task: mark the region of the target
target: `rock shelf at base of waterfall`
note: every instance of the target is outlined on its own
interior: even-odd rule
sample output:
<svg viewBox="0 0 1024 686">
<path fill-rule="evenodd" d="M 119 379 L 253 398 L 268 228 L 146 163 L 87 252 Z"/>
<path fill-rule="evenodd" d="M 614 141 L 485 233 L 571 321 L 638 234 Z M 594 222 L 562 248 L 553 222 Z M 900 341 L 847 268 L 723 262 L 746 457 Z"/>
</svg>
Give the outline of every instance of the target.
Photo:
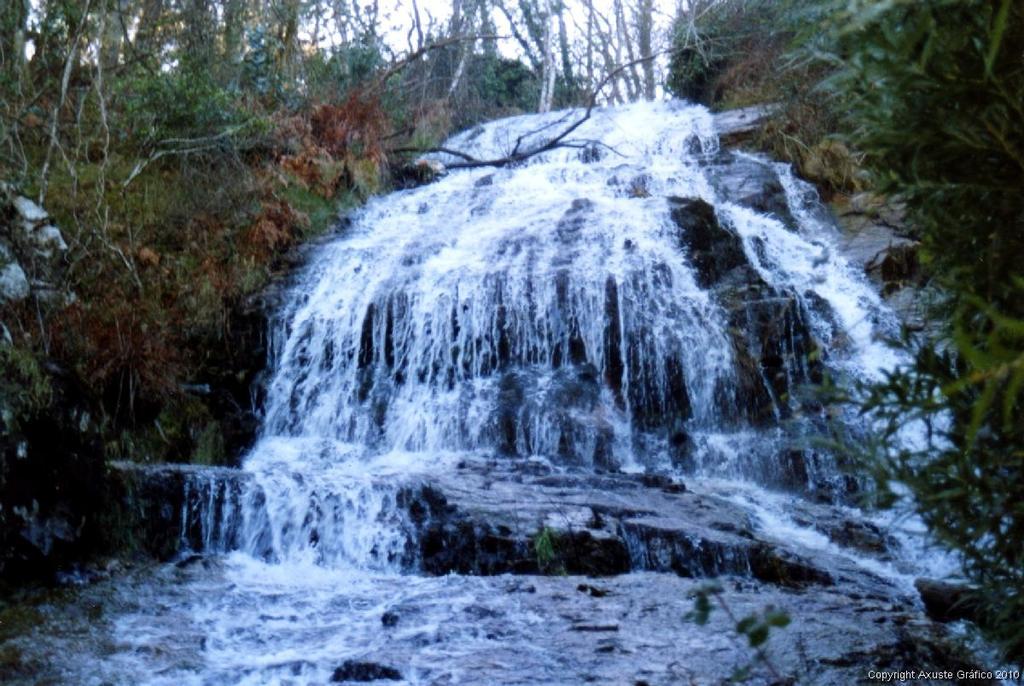
<svg viewBox="0 0 1024 686">
<path fill-rule="evenodd" d="M 406 525 L 412 552 L 395 578 L 418 584 L 430 579 L 495 578 L 483 583 L 491 592 L 515 598 L 516 611 L 543 616 L 556 662 L 583 670 L 568 679 L 573 682 L 591 673 L 598 681 L 626 678 L 623 665 L 648 665 L 631 678 L 667 684 L 687 673 L 710 679 L 715 661 L 742 654 L 720 620 L 703 629 L 683 620 L 695 592 L 711 580 L 722 589 L 719 599 L 737 618 L 771 605 L 786 611 L 793 620 L 784 642 L 802 649 L 770 652 L 786 675 L 814 676 L 813 683 L 853 683 L 868 669 L 909 667 L 925 659 L 943 665 L 969 665 L 972 660 L 951 630 L 930 620 L 914 586 L 909 563 L 892 531 L 848 508 L 809 502 L 795 495 L 771 494 L 742 483 L 694 479 L 687 483 L 665 476 L 556 470 L 542 462 L 465 456 L 449 468 L 400 479 L 381 477 L 382 486 L 393 490 L 392 506 Z M 214 530 L 224 540 L 271 540 L 273 534 L 224 535 L 229 498 L 254 487 L 254 475 L 235 470 L 182 467 L 147 468 L 121 463 L 112 477 L 126 496 L 125 511 L 133 513 L 152 553 L 178 560 L 175 570 L 219 568 L 218 558 L 197 555 Z M 353 657 L 390 666 L 403 675 L 416 674 L 416 648 L 399 638 L 422 618 L 415 603 L 383 608 L 373 629 L 387 639 L 388 650 Z M 495 598 L 478 598 L 472 631 L 504 645 L 503 609 Z M 488 672 L 501 683 L 532 683 L 529 670 L 519 672 L 507 662 L 502 671 Z M 332 500 L 323 492 L 294 521 L 325 516 L 322 504 Z M 673 643 L 645 643 L 661 621 L 669 628 Z M 306 665 L 295 669 L 325 669 L 325 665 Z M 268 562 L 284 562 L 267 551 Z"/>
<path fill-rule="evenodd" d="M 844 685 L 864 682 L 869 671 L 934 668 L 966 671 L 975 665 L 941 626 L 924 621 L 914 605 L 852 587 L 814 585 L 796 590 L 737 576 L 719 576 L 716 604 L 705 627 L 687 619 L 706 581 L 649 571 L 599 579 L 587 576 L 395 577 L 375 579 L 374 593 L 343 575 L 335 579 L 311 573 L 287 592 L 255 582 L 248 564 L 233 559 L 211 558 L 184 566 L 141 567 L 85 588 L 73 606 L 57 600 L 40 604 L 35 611 L 49 618 L 50 631 L 31 630 L 7 647 L 22 651 L 21 673 L 0 664 L 5 683 L 38 683 L 39 679 L 88 684 L 87 677 L 130 679 L 155 683 L 299 682 L 326 683 L 339 674 L 342 683 L 361 683 L 356 677 L 377 674 L 402 680 L 378 682 L 402 684 L 647 684 L 653 686 L 724 683 L 740 668 L 751 666 L 751 685 L 807 683 Z M 736 618 L 759 614 L 769 607 L 784 609 L 792 622 L 769 641 L 762 661 L 735 631 Z M 232 619 L 224 632 L 214 631 L 213 612 L 229 613 Z M 38 658 L 49 653 L 68 655 L 59 668 Z M 293 612 L 302 612 L 302 627 L 295 625 Z"/>
<path fill-rule="evenodd" d="M 736 573 L 790 588 L 850 581 L 874 585 L 888 593 L 909 593 L 856 564 L 859 557 L 891 563 L 898 544 L 883 528 L 843 508 L 808 502 L 796 497 L 776 496 L 795 526 L 817 535 L 816 547 L 803 550 L 758 529 L 758 512 L 750 508 L 747 498 L 767 495 L 739 483 L 698 482 L 700 492 L 666 476 L 556 471 L 538 462 L 500 459 L 465 458 L 453 470 L 398 480 L 388 476 L 375 480 L 381 489 L 391 489 L 395 519 L 404 522 L 411 553 L 403 556 L 399 569 L 433 575 L 565 572 L 605 576 L 644 570 L 676 573 L 688 577 L 709 577 Z M 296 503 L 294 520 L 272 523 L 266 497 L 250 473 L 227 469 L 168 466 L 152 468 L 119 462 L 113 472 L 114 490 L 121 493 L 124 516 L 133 519 L 126 527 L 139 532 L 138 547 L 159 559 L 171 559 L 189 553 L 230 552 L 231 542 L 276 540 L 272 527 L 291 528 L 315 517 L 330 519 L 324 510 L 332 495 L 320 490 L 308 502 Z M 237 518 L 230 510 L 242 493 L 251 493 L 252 509 Z M 538 559 L 537 539 L 547 535 L 552 547 L 547 559 Z M 283 553 L 267 547 L 245 551 L 271 560 Z M 306 543 L 316 549 L 319 533 L 313 525 Z M 246 533 L 230 530 L 247 526 Z"/>
</svg>

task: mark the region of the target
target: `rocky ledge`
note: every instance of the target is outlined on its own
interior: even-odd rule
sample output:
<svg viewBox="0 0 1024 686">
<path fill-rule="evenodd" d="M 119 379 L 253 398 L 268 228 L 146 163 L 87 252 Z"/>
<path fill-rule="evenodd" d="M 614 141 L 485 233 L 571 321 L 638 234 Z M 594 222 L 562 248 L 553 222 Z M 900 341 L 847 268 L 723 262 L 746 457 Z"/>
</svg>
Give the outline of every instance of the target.
<svg viewBox="0 0 1024 686">
<path fill-rule="evenodd" d="M 672 683 L 682 675 L 699 675 L 699 682 L 748 655 L 769 683 L 792 683 L 786 679 L 812 673 L 815 683 L 856 683 L 871 669 L 919 668 L 923 661 L 943 667 L 970 667 L 971 660 L 944 625 L 930 620 L 910 575 L 901 573 L 900 550 L 890 533 L 846 508 L 810 503 L 798 497 L 747 491 L 735 484 L 694 482 L 689 486 L 665 476 L 560 472 L 534 461 L 478 458 L 390 485 L 408 538 L 407 573 L 432 576 L 452 574 L 492 577 L 495 593 L 511 593 L 551 618 L 543 629 L 600 681 L 618 674 L 624 664 L 650 666 L 634 675 L 635 683 Z M 140 546 L 165 559 L 195 560 L 205 538 L 198 519 L 227 510 L 220 500 L 233 489 L 253 486 L 247 472 L 173 467 L 146 469 L 120 464 L 114 475 L 125 498 L 125 512 L 138 523 Z M 769 655 L 777 676 L 734 633 L 739 619 L 770 606 L 781 609 L 793 620 Z M 714 583 L 713 621 L 709 629 L 685 622 L 683 609 Z M 675 657 L 656 656 L 654 637 L 659 623 L 675 629 Z M 385 627 L 401 623 L 415 608 L 395 608 L 380 619 Z M 401 665 L 401 645 L 397 654 L 367 656 L 370 661 Z M 185 487 L 202 474 L 202 483 L 218 485 L 208 490 Z M 484 613 L 481 622 L 500 624 L 500 615 Z"/>
</svg>

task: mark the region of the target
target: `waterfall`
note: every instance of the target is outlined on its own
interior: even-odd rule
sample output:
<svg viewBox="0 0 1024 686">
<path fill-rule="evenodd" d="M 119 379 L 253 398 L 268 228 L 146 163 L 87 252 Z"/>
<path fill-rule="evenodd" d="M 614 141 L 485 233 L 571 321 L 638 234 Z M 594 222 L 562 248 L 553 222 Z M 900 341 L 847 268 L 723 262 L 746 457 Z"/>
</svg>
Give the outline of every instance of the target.
<svg viewBox="0 0 1024 686">
<path fill-rule="evenodd" d="M 896 323 L 866 281 L 837 254 L 834 230 L 814 191 L 783 166 L 755 156 L 720 150 L 709 111 L 676 101 L 599 109 L 560 146 L 513 167 L 453 170 L 435 183 L 373 199 L 351 217 L 350 226 L 309 265 L 280 315 L 261 437 L 243 465 L 250 478 L 229 488 L 213 479 L 192 481 L 182 536 L 209 550 L 243 550 L 264 559 L 404 569 L 416 566 L 413 527 L 394 504 L 408 475 L 446 469 L 467 453 L 511 461 L 540 460 L 559 470 L 653 472 L 734 478 L 839 497 L 847 482 L 830 457 L 808 440 L 830 420 L 806 387 L 827 373 L 841 379 L 871 376 L 895 360 L 876 338 L 896 332 Z M 568 111 L 500 120 L 457 135 L 444 146 L 481 160 L 536 146 L 584 114 Z"/>
</svg>

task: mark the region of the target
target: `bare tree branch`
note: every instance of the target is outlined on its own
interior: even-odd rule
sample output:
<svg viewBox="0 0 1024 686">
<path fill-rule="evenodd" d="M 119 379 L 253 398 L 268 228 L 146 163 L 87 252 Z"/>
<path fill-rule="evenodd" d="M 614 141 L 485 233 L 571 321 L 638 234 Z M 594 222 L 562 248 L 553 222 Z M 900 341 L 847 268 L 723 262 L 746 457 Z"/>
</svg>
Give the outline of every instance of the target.
<svg viewBox="0 0 1024 686">
<path fill-rule="evenodd" d="M 438 147 L 422 150 L 421 153 L 442 153 L 462 158 L 463 161 L 446 165 L 448 169 L 465 169 L 485 167 L 504 167 L 513 166 L 539 154 L 561 147 L 581 147 L 580 143 L 589 144 L 599 143 L 595 141 L 577 141 L 567 139 L 570 135 L 581 127 L 591 116 L 601 92 L 607 84 L 627 70 L 634 68 L 638 65 L 673 51 L 665 50 L 620 65 L 606 74 L 590 93 L 587 106 L 580 116 L 555 136 L 535 146 L 525 150 L 519 150 L 524 140 L 564 121 L 576 111 L 571 110 L 559 120 L 546 124 L 538 129 L 519 136 L 511 152 L 504 157 L 486 160 L 477 159 L 466 153 Z"/>
</svg>

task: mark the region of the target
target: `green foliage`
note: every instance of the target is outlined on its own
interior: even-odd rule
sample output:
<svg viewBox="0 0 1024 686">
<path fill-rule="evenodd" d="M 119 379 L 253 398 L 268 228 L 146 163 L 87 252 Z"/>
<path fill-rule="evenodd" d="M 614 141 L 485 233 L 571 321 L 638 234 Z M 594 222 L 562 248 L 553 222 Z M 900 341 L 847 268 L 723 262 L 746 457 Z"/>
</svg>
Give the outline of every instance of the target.
<svg viewBox="0 0 1024 686">
<path fill-rule="evenodd" d="M 909 487 L 918 509 L 934 535 L 963 556 L 966 573 L 978 586 L 989 630 L 1013 653 L 1024 654 L 1024 472 L 1024 277 L 1020 260 L 1024 246 L 1024 4 L 1011 0 L 938 0 L 928 3 L 893 0 L 853 0 L 828 3 L 832 16 L 828 31 L 809 31 L 807 46 L 836 68 L 826 84 L 846 112 L 852 144 L 862 151 L 877 188 L 905 200 L 910 221 L 922 242 L 923 262 L 949 295 L 945 308 L 949 331 L 942 341 L 905 341 L 914 361 L 875 384 L 862 386 L 846 397 L 879 422 L 872 464 L 882 488 L 880 499 L 893 502 L 893 484 Z M 917 441 L 902 440 L 908 430 L 920 430 Z"/>
<path fill-rule="evenodd" d="M 495 112 L 522 112 L 532 110 L 539 95 L 539 83 L 536 76 L 520 61 L 484 53 L 475 57 L 470 77 L 476 90 L 476 95 L 480 100 L 493 106 Z"/>
<path fill-rule="evenodd" d="M 31 350 L 0 341 L 0 426 L 7 431 L 17 430 L 19 424 L 45 410 L 50 404 L 53 392 L 49 377 L 42 368 L 38 356 Z"/>
<path fill-rule="evenodd" d="M 779 676 L 763 649 L 769 640 L 773 629 L 783 629 L 791 623 L 789 615 L 783 610 L 769 606 L 760 613 L 751 614 L 737 620 L 732 610 L 722 596 L 723 588 L 716 583 L 707 583 L 697 588 L 693 595 L 694 601 L 693 609 L 686 614 L 686 619 L 704 627 L 710 620 L 714 605 L 719 606 L 733 623 L 735 632 L 746 639 L 748 648 L 753 652 L 753 657 L 745 663 L 736 667 L 730 679 L 734 683 L 745 683 L 755 676 L 755 667 L 760 663 L 775 677 L 775 681 L 780 681 Z"/>
<path fill-rule="evenodd" d="M 153 73 L 140 70 L 135 77 L 118 80 L 116 96 L 121 105 L 123 131 L 139 144 L 156 143 L 167 139 L 194 138 L 219 134 L 229 127 L 237 127 L 252 117 L 243 110 L 237 94 L 217 85 L 208 73 L 182 70 Z"/>
<path fill-rule="evenodd" d="M 772 628 L 786 628 L 790 623 L 790 617 L 786 612 L 769 606 L 759 615 L 748 615 L 735 624 L 737 633 L 746 636 L 750 647 L 756 648 L 766 644 Z"/>
<path fill-rule="evenodd" d="M 245 56 L 242 74 L 243 86 L 252 90 L 260 96 L 280 95 L 282 84 L 275 66 L 274 54 L 276 49 L 274 36 L 269 36 L 264 26 L 260 25 L 255 27 L 248 32 L 246 37 L 249 48 Z"/>
<path fill-rule="evenodd" d="M 719 584 L 707 583 L 698 588 L 694 594 L 694 608 L 686 615 L 686 619 L 695 623 L 700 626 L 705 626 L 709 621 L 712 610 L 711 598 L 722 592 L 722 588 Z"/>
<path fill-rule="evenodd" d="M 678 97 L 712 106 L 737 107 L 765 101 L 764 93 L 751 92 L 740 94 L 741 90 L 763 90 L 766 73 L 780 66 L 773 63 L 781 58 L 781 51 L 790 34 L 788 3 L 769 0 L 724 0 L 693 10 L 697 13 L 694 17 L 689 10 L 680 11 L 673 26 L 673 46 L 666 86 L 669 91 Z"/>
<path fill-rule="evenodd" d="M 369 80 L 375 72 L 385 66 L 385 59 L 380 45 L 372 40 L 334 47 L 329 51 L 313 54 L 305 65 L 306 78 L 309 95 L 313 100 L 335 101 L 343 99 L 353 89 Z"/>
<path fill-rule="evenodd" d="M 1024 314 L 1024 304 L 1012 296 L 1015 285 L 1009 276 L 1017 273 L 1024 242 L 1024 126 L 1024 63 L 1024 6 L 1009 0 L 945 0 L 929 3 L 859 1 L 836 14 L 835 38 L 829 58 L 843 65 L 827 83 L 841 97 L 853 127 L 852 139 L 866 155 L 879 189 L 903 196 L 924 242 L 928 259 L 948 282 L 1015 315 Z"/>
<path fill-rule="evenodd" d="M 534 538 L 533 545 L 538 567 L 542 573 L 565 574 L 564 565 L 562 565 L 559 550 L 559 535 L 555 530 L 549 527 L 544 527 Z"/>
</svg>

